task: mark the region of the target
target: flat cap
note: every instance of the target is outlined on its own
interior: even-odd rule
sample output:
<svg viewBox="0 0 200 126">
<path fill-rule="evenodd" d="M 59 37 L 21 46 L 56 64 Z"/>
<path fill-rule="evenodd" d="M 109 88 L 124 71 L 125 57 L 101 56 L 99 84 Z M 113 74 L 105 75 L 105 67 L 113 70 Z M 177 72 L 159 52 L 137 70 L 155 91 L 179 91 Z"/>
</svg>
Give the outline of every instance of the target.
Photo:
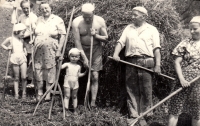
<svg viewBox="0 0 200 126">
<path fill-rule="evenodd" d="M 136 6 L 138 7 L 135 7 L 131 10 L 136 10 L 148 16 L 148 12 L 147 11 L 144 7 L 140 6 Z"/>
<path fill-rule="evenodd" d="M 195 23 L 200 23 L 200 16 L 196 16 L 192 18 L 190 22 L 190 23 L 197 22 Z"/>
</svg>

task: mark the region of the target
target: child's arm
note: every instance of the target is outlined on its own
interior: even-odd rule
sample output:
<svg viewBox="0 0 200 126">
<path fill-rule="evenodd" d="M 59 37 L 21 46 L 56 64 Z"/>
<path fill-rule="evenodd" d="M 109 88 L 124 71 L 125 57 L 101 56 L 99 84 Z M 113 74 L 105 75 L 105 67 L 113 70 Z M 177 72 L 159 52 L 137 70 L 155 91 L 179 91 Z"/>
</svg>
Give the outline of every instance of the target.
<svg viewBox="0 0 200 126">
<path fill-rule="evenodd" d="M 67 68 L 68 67 L 68 63 L 64 63 L 61 67 L 61 69 Z"/>
<path fill-rule="evenodd" d="M 85 76 L 88 71 L 88 68 L 85 69 L 87 70 L 83 73 L 81 73 L 81 68 L 80 66 L 79 73 L 78 77 L 82 77 Z"/>
<path fill-rule="evenodd" d="M 12 49 L 11 42 L 12 37 L 10 37 L 8 38 L 2 42 L 1 46 L 6 50 L 11 50 Z M 9 46 L 5 46 L 8 44 L 9 44 Z"/>
</svg>

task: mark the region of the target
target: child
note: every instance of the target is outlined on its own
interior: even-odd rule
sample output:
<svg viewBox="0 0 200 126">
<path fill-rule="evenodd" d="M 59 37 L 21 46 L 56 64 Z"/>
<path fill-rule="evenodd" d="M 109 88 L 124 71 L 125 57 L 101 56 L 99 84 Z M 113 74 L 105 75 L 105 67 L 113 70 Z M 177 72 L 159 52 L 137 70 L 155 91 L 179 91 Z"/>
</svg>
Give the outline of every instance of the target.
<svg viewBox="0 0 200 126">
<path fill-rule="evenodd" d="M 27 81 L 26 81 L 27 63 L 26 54 L 26 50 L 24 46 L 23 39 L 26 27 L 24 24 L 20 23 L 16 24 L 15 23 L 13 30 L 13 36 L 6 39 L 1 45 L 5 50 L 11 50 L 12 52 L 10 59 L 10 61 L 12 64 L 14 75 L 14 85 L 15 99 L 19 99 L 18 89 L 19 85 L 19 75 L 21 72 L 22 87 L 23 91 L 22 92 L 22 99 L 25 99 L 26 97 L 26 87 Z M 6 46 L 7 45 L 9 46 Z"/>
<path fill-rule="evenodd" d="M 81 68 L 77 63 L 77 62 L 80 58 L 80 52 L 77 48 L 73 48 L 69 51 L 69 55 L 68 53 L 70 60 L 70 62 L 66 63 L 65 62 L 62 66 L 62 69 L 66 68 L 66 73 L 64 83 L 64 102 L 66 111 L 66 115 L 69 116 L 68 109 L 69 104 L 70 92 L 72 89 L 72 96 L 73 102 L 74 114 L 76 115 L 78 114 L 76 109 L 77 107 L 77 96 L 79 85 L 78 78 L 84 76 L 86 74 L 87 70 L 83 73 L 79 73 L 81 72 Z"/>
</svg>

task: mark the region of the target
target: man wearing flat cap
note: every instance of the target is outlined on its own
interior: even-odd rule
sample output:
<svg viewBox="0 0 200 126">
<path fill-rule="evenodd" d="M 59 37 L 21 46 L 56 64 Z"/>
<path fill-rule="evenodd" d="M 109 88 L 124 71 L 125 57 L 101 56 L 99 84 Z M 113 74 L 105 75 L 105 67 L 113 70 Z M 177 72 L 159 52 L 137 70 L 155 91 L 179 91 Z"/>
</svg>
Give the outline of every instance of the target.
<svg viewBox="0 0 200 126">
<path fill-rule="evenodd" d="M 160 74 L 161 70 L 160 69 L 160 62 L 161 58 L 160 51 L 160 46 L 159 33 L 157 29 L 153 26 L 147 23 L 145 20 L 148 15 L 147 10 L 143 7 L 139 6 L 132 9 L 132 17 L 133 21 L 132 24 L 130 24 L 124 29 L 120 38 L 117 42 L 114 53 L 113 57 L 116 61 L 120 60 L 119 54 L 121 50 L 125 47 L 125 52 L 126 60 L 131 63 L 139 65 L 146 68 L 154 70 L 155 73 Z M 129 113 L 130 118 L 126 120 L 129 125 L 130 125 L 132 121 L 140 115 L 141 115 L 146 111 L 152 106 L 152 73 L 146 71 L 138 68 L 127 65 L 126 68 L 126 87 L 128 96 L 127 97 L 127 102 Z M 141 126 L 142 125 L 146 125 L 146 121 L 144 119 L 140 119 L 142 120 L 139 120 Z M 146 115 L 149 116 L 150 114 Z"/>
<path fill-rule="evenodd" d="M 82 10 L 81 8 L 82 14 L 82 15 L 74 19 L 72 25 L 73 34 L 75 39 L 75 46 L 81 51 L 81 55 L 84 61 L 84 65 L 87 66 L 88 66 L 88 59 L 90 58 L 91 36 L 93 36 L 93 49 L 92 53 L 91 76 L 92 83 L 91 84 L 91 96 L 92 94 L 91 101 L 91 105 L 92 107 L 96 107 L 95 101 L 96 103 L 96 98 L 98 90 L 98 83 L 99 75 L 99 71 L 102 70 L 102 42 L 107 42 L 108 34 L 107 36 L 106 25 L 105 21 L 102 17 L 95 15 L 94 14 L 94 5 L 90 3 L 86 3 L 82 5 Z"/>
</svg>

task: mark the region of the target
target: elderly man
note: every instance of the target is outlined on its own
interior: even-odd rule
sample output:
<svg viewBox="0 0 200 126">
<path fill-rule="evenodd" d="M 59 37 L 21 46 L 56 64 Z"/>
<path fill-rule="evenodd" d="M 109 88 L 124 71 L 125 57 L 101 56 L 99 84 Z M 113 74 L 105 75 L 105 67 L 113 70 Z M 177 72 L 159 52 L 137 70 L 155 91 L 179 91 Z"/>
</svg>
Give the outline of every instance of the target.
<svg viewBox="0 0 200 126">
<path fill-rule="evenodd" d="M 29 63 L 31 59 L 32 49 L 31 44 L 29 44 L 30 40 L 30 36 L 32 33 L 33 26 L 35 26 L 37 21 L 37 16 L 32 12 L 33 4 L 26 0 L 22 0 L 20 4 L 21 9 L 22 7 L 23 14 L 20 15 L 18 20 L 20 20 L 18 21 L 26 25 L 27 28 L 25 33 L 24 35 L 24 39 L 25 45 L 27 52 L 27 64 L 29 67 Z M 34 84 L 31 83 L 26 86 L 28 87 L 34 87 Z M 31 81 L 29 80 L 28 80 L 29 82 Z M 30 15 L 29 13 L 30 10 Z M 30 74 L 29 77 L 31 76 Z M 31 69 L 30 67 L 29 69 Z"/>
<path fill-rule="evenodd" d="M 125 54 L 128 62 L 136 64 L 147 68 L 152 69 L 157 73 L 160 74 L 161 70 L 160 69 L 160 62 L 161 58 L 160 51 L 160 43 L 158 30 L 153 26 L 147 23 L 145 20 L 148 15 L 147 10 L 143 7 L 138 6 L 138 7 L 133 8 L 132 13 L 133 24 L 129 24 L 124 30 L 121 36 L 116 45 L 113 57 L 116 61 L 120 60 L 119 53 L 126 45 Z M 127 101 L 130 117 L 131 118 L 126 121 L 130 125 L 134 118 L 136 118 L 150 108 L 152 104 L 152 75 L 151 73 L 141 69 L 127 65 L 126 68 L 126 87 L 128 95 L 127 100 Z M 146 123 L 145 119 L 140 119 L 141 125 L 145 125 Z"/>
<path fill-rule="evenodd" d="M 93 45 L 92 60 L 91 69 L 92 67 L 91 77 L 92 81 L 91 88 L 91 92 L 92 96 L 91 101 L 91 106 L 94 107 L 97 105 L 95 103 L 98 90 L 98 83 L 99 75 L 99 71 L 102 70 L 102 43 L 100 42 L 106 42 L 108 37 L 106 29 L 106 25 L 104 20 L 102 17 L 95 15 L 94 14 L 94 5 L 90 3 L 87 3 L 82 6 L 82 15 L 74 19 L 72 25 L 73 33 L 75 40 L 75 46 L 81 51 L 81 55 L 84 61 L 84 65 L 88 66 L 88 60 L 90 56 L 91 35 L 92 37 L 93 35 Z"/>
</svg>

